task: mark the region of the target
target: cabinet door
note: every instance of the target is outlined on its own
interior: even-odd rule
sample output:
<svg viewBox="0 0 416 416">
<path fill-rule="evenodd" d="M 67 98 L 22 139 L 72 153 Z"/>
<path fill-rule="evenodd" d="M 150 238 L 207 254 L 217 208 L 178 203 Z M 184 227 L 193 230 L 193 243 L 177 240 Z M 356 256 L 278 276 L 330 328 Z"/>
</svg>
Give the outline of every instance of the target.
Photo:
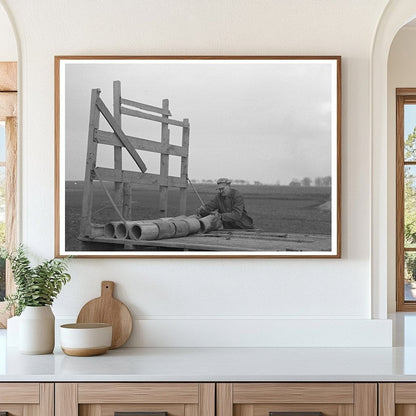
<svg viewBox="0 0 416 416">
<path fill-rule="evenodd" d="M 416 416 L 416 383 L 379 383 L 379 416 Z"/>
<path fill-rule="evenodd" d="M 219 383 L 217 387 L 217 416 L 377 416 L 377 383 L 232 383 Z"/>
<path fill-rule="evenodd" d="M 54 387 L 52 383 L 0 383 L 0 415 L 17 416 L 54 416 Z"/>
<path fill-rule="evenodd" d="M 142 416 L 215 416 L 215 384 L 211 383 L 57 383 L 55 387 L 55 416 L 113 416 L 117 415 Z"/>
</svg>

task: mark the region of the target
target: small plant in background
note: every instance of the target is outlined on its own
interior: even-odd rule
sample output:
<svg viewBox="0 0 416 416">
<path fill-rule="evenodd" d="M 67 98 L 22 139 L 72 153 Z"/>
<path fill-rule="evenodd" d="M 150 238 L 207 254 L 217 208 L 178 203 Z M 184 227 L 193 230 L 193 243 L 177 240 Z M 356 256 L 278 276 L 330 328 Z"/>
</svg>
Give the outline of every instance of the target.
<svg viewBox="0 0 416 416">
<path fill-rule="evenodd" d="M 8 259 L 10 262 L 14 280 L 16 284 L 16 293 L 6 296 L 7 310 L 14 310 L 14 314 L 19 316 L 26 306 L 40 306 L 51 305 L 63 287 L 71 278 L 68 272 L 67 258 L 47 260 L 36 266 L 32 266 L 23 246 L 19 246 L 15 251 L 2 253 L 1 257 Z"/>
</svg>

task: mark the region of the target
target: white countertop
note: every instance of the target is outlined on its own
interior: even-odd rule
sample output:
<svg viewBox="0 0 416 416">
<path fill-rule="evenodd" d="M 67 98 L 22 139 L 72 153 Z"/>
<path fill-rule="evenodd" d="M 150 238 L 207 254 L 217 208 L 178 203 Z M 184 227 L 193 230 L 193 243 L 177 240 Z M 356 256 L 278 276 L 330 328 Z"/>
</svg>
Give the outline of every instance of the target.
<svg viewBox="0 0 416 416">
<path fill-rule="evenodd" d="M 13 348 L 6 349 L 0 359 L 0 381 L 18 381 L 61 382 L 66 381 L 81 382 L 98 381 L 155 382 L 176 381 L 180 382 L 271 381 L 416 381 L 416 348 L 397 348 L 123 348 L 109 351 L 103 355 L 92 357 L 69 357 L 56 348 L 54 354 L 44 355 L 23 355 Z"/>
<path fill-rule="evenodd" d="M 253 382 L 330 381 L 373 382 L 416 381 L 416 327 L 416 314 L 407 315 L 395 314 L 394 321 L 395 347 L 389 348 L 122 348 L 111 350 L 100 356 L 90 357 L 73 357 L 65 355 L 57 344 L 53 355 L 23 355 L 14 347 L 6 347 L 6 330 L 0 330 L 0 381 L 73 382 L 176 382 Z"/>
</svg>

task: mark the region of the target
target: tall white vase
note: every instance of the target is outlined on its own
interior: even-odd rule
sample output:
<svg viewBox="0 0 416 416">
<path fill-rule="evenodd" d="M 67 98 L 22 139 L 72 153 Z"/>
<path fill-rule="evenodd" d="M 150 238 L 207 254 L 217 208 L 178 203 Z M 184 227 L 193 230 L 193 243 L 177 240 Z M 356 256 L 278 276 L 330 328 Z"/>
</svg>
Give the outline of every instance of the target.
<svg viewBox="0 0 416 416">
<path fill-rule="evenodd" d="M 19 351 L 24 354 L 48 354 L 53 352 L 55 336 L 55 318 L 50 306 L 26 306 L 21 315 L 19 321 Z"/>
</svg>

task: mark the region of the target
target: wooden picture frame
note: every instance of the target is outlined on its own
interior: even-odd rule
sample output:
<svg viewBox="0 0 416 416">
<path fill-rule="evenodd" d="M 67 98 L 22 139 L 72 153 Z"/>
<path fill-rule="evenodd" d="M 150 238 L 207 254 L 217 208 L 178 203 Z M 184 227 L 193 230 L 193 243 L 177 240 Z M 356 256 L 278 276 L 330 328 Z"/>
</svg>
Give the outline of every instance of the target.
<svg viewBox="0 0 416 416">
<path fill-rule="evenodd" d="M 272 258 L 339 258 L 341 254 L 341 57 L 335 56 L 55 56 L 55 131 L 56 141 L 55 232 L 55 255 L 59 257 L 69 255 L 84 257 L 176 257 L 199 258 L 221 257 Z"/>
</svg>

